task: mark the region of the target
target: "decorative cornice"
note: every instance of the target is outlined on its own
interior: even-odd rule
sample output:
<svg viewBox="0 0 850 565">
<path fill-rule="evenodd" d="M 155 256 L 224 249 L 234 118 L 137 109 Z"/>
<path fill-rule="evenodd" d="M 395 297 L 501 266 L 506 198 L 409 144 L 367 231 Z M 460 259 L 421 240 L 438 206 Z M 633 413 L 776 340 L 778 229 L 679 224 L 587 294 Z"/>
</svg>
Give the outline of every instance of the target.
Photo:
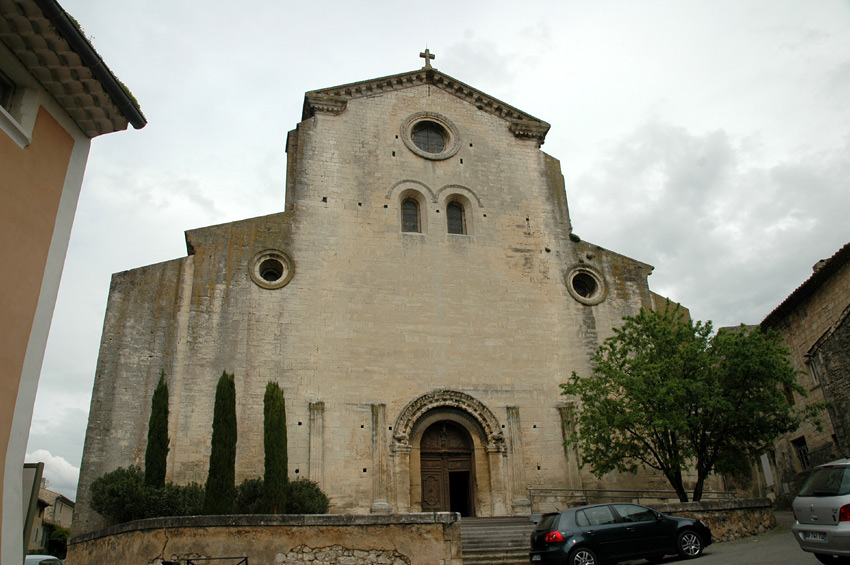
<svg viewBox="0 0 850 565">
<path fill-rule="evenodd" d="M 342 97 L 318 93 L 308 93 L 305 97 L 305 111 L 309 108 L 312 116 L 316 112 L 329 113 L 335 115 L 342 113 L 345 109 L 347 105 L 348 99 Z"/>
<path fill-rule="evenodd" d="M 499 100 L 435 69 L 424 68 L 411 72 L 312 91 L 306 93 L 302 119 L 307 119 L 313 116 L 316 111 L 324 111 L 318 106 L 329 97 L 347 101 L 352 99 L 375 95 L 384 92 L 395 91 L 422 85 L 431 85 L 473 105 L 478 109 L 511 122 L 511 130 L 518 137 L 535 139 L 542 144 L 549 129 L 549 124 Z"/>
<path fill-rule="evenodd" d="M 520 119 L 513 119 L 510 123 L 510 130 L 516 137 L 525 138 L 536 139 L 542 144 L 549 129 L 549 124 L 543 123 L 536 121 Z"/>
</svg>

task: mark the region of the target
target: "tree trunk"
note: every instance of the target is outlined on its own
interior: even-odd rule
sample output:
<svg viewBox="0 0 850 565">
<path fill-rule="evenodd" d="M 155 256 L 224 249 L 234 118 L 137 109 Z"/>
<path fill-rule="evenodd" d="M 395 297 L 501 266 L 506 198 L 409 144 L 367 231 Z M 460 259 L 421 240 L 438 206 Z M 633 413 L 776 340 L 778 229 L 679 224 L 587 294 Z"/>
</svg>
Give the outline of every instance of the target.
<svg viewBox="0 0 850 565">
<path fill-rule="evenodd" d="M 673 472 L 665 472 L 665 476 L 673 487 L 676 493 L 679 498 L 680 502 L 688 502 L 688 496 L 683 484 L 682 474 L 680 470 Z"/>
<path fill-rule="evenodd" d="M 704 485 L 707 475 L 700 471 L 698 471 L 698 477 L 693 493 L 692 501 L 700 501 L 703 494 Z"/>
</svg>

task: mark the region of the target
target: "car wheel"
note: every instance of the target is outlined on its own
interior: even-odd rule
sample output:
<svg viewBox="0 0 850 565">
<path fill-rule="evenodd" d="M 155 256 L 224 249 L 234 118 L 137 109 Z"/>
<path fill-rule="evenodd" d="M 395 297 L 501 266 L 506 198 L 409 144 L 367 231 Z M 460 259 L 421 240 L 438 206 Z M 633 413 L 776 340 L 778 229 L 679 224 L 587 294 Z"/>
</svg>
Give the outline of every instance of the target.
<svg viewBox="0 0 850 565">
<path fill-rule="evenodd" d="M 568 565 L 597 565 L 598 563 L 596 555 L 591 549 L 584 547 L 580 547 L 573 550 L 570 554 L 568 561 Z"/>
<path fill-rule="evenodd" d="M 817 559 L 822 563 L 829 565 L 850 565 L 850 558 L 841 556 L 828 555 L 822 554 L 814 554 Z"/>
<path fill-rule="evenodd" d="M 697 533 L 692 530 L 684 530 L 679 533 L 677 540 L 677 549 L 679 556 L 689 559 L 697 557 L 703 552 L 703 545 L 701 539 Z"/>
</svg>

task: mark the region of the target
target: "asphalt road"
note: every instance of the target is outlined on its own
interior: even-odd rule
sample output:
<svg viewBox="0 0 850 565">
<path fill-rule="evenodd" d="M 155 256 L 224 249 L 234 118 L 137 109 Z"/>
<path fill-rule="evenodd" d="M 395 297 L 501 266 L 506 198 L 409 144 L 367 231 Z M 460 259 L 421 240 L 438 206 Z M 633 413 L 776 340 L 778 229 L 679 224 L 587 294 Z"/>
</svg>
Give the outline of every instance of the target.
<svg viewBox="0 0 850 565">
<path fill-rule="evenodd" d="M 771 531 L 764 534 L 730 542 L 712 544 L 706 549 L 701 557 L 693 561 L 679 559 L 672 557 L 667 558 L 662 562 L 666 564 L 681 563 L 688 563 L 694 565 L 710 565 L 715 564 L 738 565 L 762 564 L 777 565 L 819 565 L 817 559 L 811 554 L 802 551 L 793 536 L 790 527 L 793 522 L 793 518 L 790 512 L 777 512 L 777 527 Z M 647 563 L 643 560 L 627 562 L 631 565 L 641 565 Z"/>
</svg>

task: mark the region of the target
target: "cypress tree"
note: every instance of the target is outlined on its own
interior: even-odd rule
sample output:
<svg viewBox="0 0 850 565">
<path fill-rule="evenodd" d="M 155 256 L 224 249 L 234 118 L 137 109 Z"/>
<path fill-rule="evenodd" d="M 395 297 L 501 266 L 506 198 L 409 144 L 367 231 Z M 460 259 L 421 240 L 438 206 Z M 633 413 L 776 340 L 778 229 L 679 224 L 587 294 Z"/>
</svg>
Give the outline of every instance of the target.
<svg viewBox="0 0 850 565">
<path fill-rule="evenodd" d="M 236 405 L 234 375 L 225 371 L 220 378 L 216 389 L 209 469 L 205 491 L 204 506 L 204 514 L 228 514 L 233 512 L 235 501 L 235 463 L 237 436 Z"/>
<path fill-rule="evenodd" d="M 288 462 L 287 447 L 285 401 L 283 393 L 278 384 L 274 382 L 268 382 L 264 397 L 264 444 L 265 458 L 264 481 L 264 500 L 266 511 L 277 514 L 286 512 L 287 502 Z"/>
<path fill-rule="evenodd" d="M 169 450 L 168 425 L 168 389 L 163 370 L 157 386 L 153 394 L 149 421 L 148 438 L 145 456 L 145 484 L 154 487 L 163 487 L 165 483 L 167 456 Z"/>
</svg>

